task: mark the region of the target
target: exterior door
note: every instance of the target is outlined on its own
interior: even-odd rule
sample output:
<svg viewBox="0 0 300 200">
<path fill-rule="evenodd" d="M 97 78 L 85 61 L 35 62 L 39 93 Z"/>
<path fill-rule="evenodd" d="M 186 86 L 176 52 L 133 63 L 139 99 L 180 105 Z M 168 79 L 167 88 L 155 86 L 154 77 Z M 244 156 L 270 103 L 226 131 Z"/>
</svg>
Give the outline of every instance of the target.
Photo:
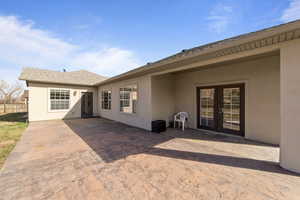
<svg viewBox="0 0 300 200">
<path fill-rule="evenodd" d="M 82 93 L 81 102 L 81 117 L 84 118 L 88 118 L 93 116 L 93 93 L 91 92 L 84 92 Z"/>
<path fill-rule="evenodd" d="M 197 92 L 198 94 L 198 100 L 197 98 L 198 106 L 198 128 L 209 129 L 211 130 L 215 130 L 217 126 L 216 121 L 216 98 L 217 100 L 216 89 L 213 87 L 206 87 L 204 88 L 198 88 Z"/>
<path fill-rule="evenodd" d="M 197 94 L 198 124 L 198 128 L 207 129 L 222 132 L 234 134 L 244 136 L 244 84 L 236 84 L 234 85 L 228 85 L 205 87 L 201 87 L 197 88 Z"/>
</svg>

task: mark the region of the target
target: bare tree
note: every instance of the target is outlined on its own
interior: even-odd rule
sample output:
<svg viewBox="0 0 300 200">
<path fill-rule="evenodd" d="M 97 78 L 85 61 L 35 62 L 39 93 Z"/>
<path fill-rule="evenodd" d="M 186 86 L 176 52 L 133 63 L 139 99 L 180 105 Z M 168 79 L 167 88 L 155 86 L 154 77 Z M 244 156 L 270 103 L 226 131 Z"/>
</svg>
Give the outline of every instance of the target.
<svg viewBox="0 0 300 200">
<path fill-rule="evenodd" d="M 3 80 L 0 80 L 0 97 L 2 100 L 4 104 L 4 112 L 6 112 L 6 107 L 5 105 L 9 103 L 12 103 L 14 99 L 17 99 L 22 93 L 24 89 L 21 83 L 20 82 L 16 82 L 12 84 L 10 84 Z"/>
</svg>

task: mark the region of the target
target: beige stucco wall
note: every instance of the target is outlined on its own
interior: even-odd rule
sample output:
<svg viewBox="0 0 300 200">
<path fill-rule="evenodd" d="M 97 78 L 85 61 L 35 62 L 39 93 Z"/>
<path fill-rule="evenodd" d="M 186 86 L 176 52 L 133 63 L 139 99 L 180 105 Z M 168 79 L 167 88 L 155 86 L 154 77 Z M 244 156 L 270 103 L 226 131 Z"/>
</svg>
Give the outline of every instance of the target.
<svg viewBox="0 0 300 200">
<path fill-rule="evenodd" d="M 163 120 L 170 121 L 175 112 L 175 95 L 174 88 L 175 90 L 174 81 L 174 76 L 171 74 L 167 74 L 165 75 L 153 76 L 151 80 L 151 87 L 152 93 L 151 91 L 152 96 L 151 101 L 152 99 L 152 120 Z"/>
<path fill-rule="evenodd" d="M 285 168 L 296 172 L 300 173 L 300 159 L 299 155 L 300 149 L 300 40 L 296 40 L 288 43 L 282 47 L 280 52 L 281 58 L 281 124 L 281 131 L 280 154 L 280 165 Z"/>
<path fill-rule="evenodd" d="M 280 85 L 279 81 L 280 77 L 280 58 L 279 55 L 260 58 L 248 61 L 238 62 L 231 64 L 221 65 L 197 71 L 185 72 L 186 73 L 181 72 L 177 73 L 174 78 L 175 82 L 175 112 L 184 111 L 188 112 L 190 116 L 189 125 L 192 128 L 197 128 L 196 122 L 197 118 L 196 97 L 196 86 L 204 86 L 225 84 L 238 83 L 245 83 L 245 137 L 249 139 L 275 144 L 279 144 L 280 138 Z"/>
<path fill-rule="evenodd" d="M 138 78 L 109 84 L 108 85 L 100 86 L 98 89 L 99 97 L 99 101 L 98 108 L 100 116 L 106 118 L 124 123 L 134 126 L 149 130 L 151 130 L 151 76 L 143 76 Z M 137 84 L 137 90 L 138 94 L 136 113 L 124 113 L 120 112 L 119 89 L 125 86 L 132 85 Z M 101 90 L 112 90 L 112 106 L 111 110 L 104 110 L 101 108 L 101 104 L 100 100 L 101 96 Z"/>
<path fill-rule="evenodd" d="M 102 110 L 100 100 L 99 101 L 99 110 L 100 116 L 149 130 L 151 130 L 151 121 L 159 119 L 167 120 L 172 120 L 172 117 L 175 112 L 184 111 L 188 112 L 190 116 L 188 123 L 189 127 L 196 128 L 196 87 L 200 86 L 239 83 L 245 83 L 245 137 L 254 140 L 275 144 L 279 144 L 280 138 L 280 87 L 279 83 L 280 59 L 279 55 L 272 55 L 253 59 L 245 61 L 235 62 L 231 64 L 220 65 L 200 70 L 195 70 L 188 72 L 181 72 L 163 75 L 145 76 L 137 78 L 105 85 L 99 87 L 98 93 L 101 94 L 101 90 L 112 90 L 112 110 Z M 119 109 L 119 88 L 131 84 L 138 84 L 138 93 L 137 114 L 120 113 Z"/>
<path fill-rule="evenodd" d="M 29 101 L 28 105 L 29 109 L 29 121 L 51 120 L 56 119 L 81 118 L 81 92 L 87 92 L 85 91 L 93 92 L 93 113 L 96 117 L 98 114 L 98 98 L 97 89 L 92 87 L 83 87 L 77 86 L 59 85 L 51 84 L 35 83 L 29 82 L 28 86 L 29 92 Z M 48 92 L 50 88 L 62 88 L 70 90 L 70 109 L 65 111 L 49 111 L 49 94 Z"/>
</svg>

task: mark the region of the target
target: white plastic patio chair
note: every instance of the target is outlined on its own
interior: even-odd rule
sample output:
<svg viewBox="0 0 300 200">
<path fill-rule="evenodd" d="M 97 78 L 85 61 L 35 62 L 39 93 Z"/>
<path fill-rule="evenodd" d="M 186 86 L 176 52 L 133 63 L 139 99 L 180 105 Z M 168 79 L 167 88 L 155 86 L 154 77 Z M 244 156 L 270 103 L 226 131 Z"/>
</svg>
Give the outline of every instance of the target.
<svg viewBox="0 0 300 200">
<path fill-rule="evenodd" d="M 187 121 L 188 117 L 188 113 L 186 112 L 180 112 L 176 114 L 175 113 L 174 120 L 174 128 L 176 128 L 176 122 L 177 122 L 179 123 L 179 127 L 180 127 L 180 122 L 182 125 L 182 131 L 184 131 L 185 127 L 185 122 Z"/>
</svg>

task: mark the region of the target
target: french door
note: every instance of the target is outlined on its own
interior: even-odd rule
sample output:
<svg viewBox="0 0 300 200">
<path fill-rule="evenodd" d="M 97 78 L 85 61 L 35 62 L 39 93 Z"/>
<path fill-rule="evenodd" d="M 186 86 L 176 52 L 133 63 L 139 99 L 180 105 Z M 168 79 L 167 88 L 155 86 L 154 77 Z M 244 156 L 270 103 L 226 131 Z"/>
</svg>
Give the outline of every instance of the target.
<svg viewBox="0 0 300 200">
<path fill-rule="evenodd" d="M 82 92 L 81 103 L 81 117 L 84 118 L 88 118 L 93 116 L 93 93 L 91 92 Z"/>
<path fill-rule="evenodd" d="M 245 121 L 244 114 L 245 100 L 244 102 L 245 97 L 244 84 L 236 84 L 232 85 L 225 85 L 206 87 L 197 87 L 197 114 L 198 128 L 211 130 L 239 135 L 244 136 L 244 129 Z"/>
</svg>

